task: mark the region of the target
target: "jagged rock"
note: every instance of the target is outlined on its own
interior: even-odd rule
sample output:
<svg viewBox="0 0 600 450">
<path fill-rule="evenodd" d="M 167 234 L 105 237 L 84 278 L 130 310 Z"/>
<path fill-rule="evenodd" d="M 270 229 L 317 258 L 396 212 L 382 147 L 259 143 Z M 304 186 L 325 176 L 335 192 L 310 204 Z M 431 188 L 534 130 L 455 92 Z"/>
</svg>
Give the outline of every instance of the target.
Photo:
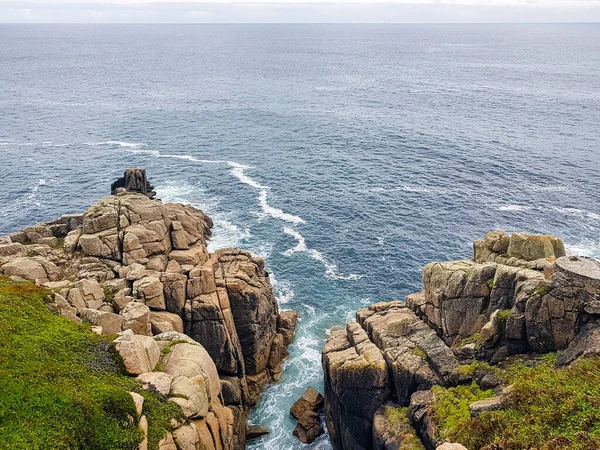
<svg viewBox="0 0 600 450">
<path fill-rule="evenodd" d="M 316 412 L 322 408 L 324 404 L 324 399 L 322 395 L 312 387 L 308 387 L 303 394 L 292 406 L 290 410 L 291 415 L 298 420 L 306 411 L 311 411 Z"/>
<path fill-rule="evenodd" d="M 164 289 L 165 309 L 169 312 L 183 316 L 186 299 L 188 278 L 184 275 L 177 273 L 162 273 L 160 279 L 163 284 Z"/>
<path fill-rule="evenodd" d="M 294 336 L 298 319 L 298 312 L 291 310 L 280 312 L 277 323 L 277 332 L 283 336 L 284 340 L 284 344 L 287 348 L 294 340 Z"/>
<path fill-rule="evenodd" d="M 133 295 L 144 302 L 149 308 L 157 310 L 164 310 L 165 308 L 164 288 L 162 282 L 157 278 L 148 276 L 133 282 Z"/>
<path fill-rule="evenodd" d="M 128 373 L 132 375 L 137 375 L 148 372 L 152 372 L 158 362 L 160 355 L 160 350 L 157 343 L 152 338 L 147 336 L 135 335 L 130 331 L 124 333 L 113 341 L 116 349 L 123 359 L 125 367 Z"/>
<path fill-rule="evenodd" d="M 132 301 L 134 302 L 127 303 L 121 312 L 123 319 L 123 324 L 122 326 L 123 330 L 131 330 L 134 334 L 141 335 L 152 336 L 152 332 L 150 318 L 150 309 L 142 303 Z"/>
<path fill-rule="evenodd" d="M 434 414 L 430 412 L 436 408 L 436 397 L 432 390 L 416 391 L 411 397 L 408 412 L 410 422 L 416 430 L 425 448 L 430 449 L 435 448 L 441 444 L 438 432 L 438 424 Z"/>
<path fill-rule="evenodd" d="M 313 411 L 306 410 L 298 420 L 298 423 L 293 432 L 293 435 L 301 442 L 305 444 L 311 444 L 321 435 L 325 433 L 321 425 L 318 414 Z"/>
<path fill-rule="evenodd" d="M 137 380 L 141 382 L 144 389 L 153 391 L 159 393 L 163 395 L 168 395 L 171 391 L 171 385 L 173 378 L 171 375 L 163 372 L 149 372 L 138 375 Z"/>
<path fill-rule="evenodd" d="M 412 450 L 424 450 L 424 449 L 414 431 L 410 425 L 407 417 L 398 417 L 399 412 L 391 417 L 390 412 L 396 410 L 398 405 L 392 404 L 388 404 L 381 407 L 375 412 L 373 423 L 373 450 L 399 450 L 409 448 Z"/>
<path fill-rule="evenodd" d="M 111 186 L 111 192 L 113 196 L 119 192 L 134 192 L 142 194 L 152 198 L 156 195 L 154 188 L 147 179 L 146 169 L 131 168 L 124 171 L 124 176 L 116 180 Z"/>
<path fill-rule="evenodd" d="M 116 334 L 121 331 L 123 322 L 123 317 L 117 314 L 86 308 L 81 311 L 81 318 L 89 322 L 94 325 L 102 327 L 103 334 Z"/>
<path fill-rule="evenodd" d="M 372 422 L 375 411 L 387 400 L 390 394 L 390 383 L 387 366 L 381 351 L 369 339 L 365 331 L 356 323 L 350 323 L 346 330 L 332 331 L 323 350 L 323 366 L 325 377 L 325 417 L 332 445 L 336 449 L 352 448 L 357 450 L 370 448 L 372 444 Z"/>
<path fill-rule="evenodd" d="M 526 233 L 514 233 L 510 238 L 510 242 L 507 251 L 508 255 L 531 261 L 539 259 L 558 258 L 566 255 L 563 241 L 559 238 L 557 239 L 550 235 L 534 235 Z"/>
<path fill-rule="evenodd" d="M 597 324 L 586 324 L 581 330 L 567 349 L 558 356 L 556 363 L 557 367 L 560 367 L 568 365 L 576 361 L 580 358 L 596 355 L 600 355 L 600 326 Z"/>
<path fill-rule="evenodd" d="M 27 247 L 21 243 L 15 242 L 13 243 L 0 244 L 0 257 L 4 258 L 7 257 L 23 257 L 27 255 Z"/>
<path fill-rule="evenodd" d="M 183 334 L 184 329 L 183 322 L 180 316 L 172 313 L 162 311 L 160 312 L 150 311 L 150 320 L 153 334 L 157 335 L 163 333 L 171 331 L 175 331 Z"/>
<path fill-rule="evenodd" d="M 470 415 L 474 417 L 478 416 L 482 413 L 492 411 L 496 411 L 500 410 L 505 409 L 507 404 L 505 396 L 497 396 L 487 399 L 477 401 L 469 405 L 469 411 Z"/>
<path fill-rule="evenodd" d="M 131 396 L 135 406 L 137 415 L 138 418 L 142 416 L 142 414 L 144 399 L 141 395 L 135 392 L 129 392 L 130 396 Z"/>
<path fill-rule="evenodd" d="M 259 426 L 249 426 L 246 435 L 246 440 L 249 441 L 261 438 L 261 437 L 269 434 L 269 430 L 267 428 Z"/>
<path fill-rule="evenodd" d="M 434 385 L 451 386 L 455 385 L 460 381 L 459 363 L 455 355 L 436 334 L 433 330 L 418 318 L 413 311 L 398 302 L 374 304 L 357 312 L 357 320 L 367 332 L 369 337 L 382 351 L 393 378 L 397 400 L 402 405 L 407 405 L 411 396 L 414 391 L 429 389 Z"/>
</svg>

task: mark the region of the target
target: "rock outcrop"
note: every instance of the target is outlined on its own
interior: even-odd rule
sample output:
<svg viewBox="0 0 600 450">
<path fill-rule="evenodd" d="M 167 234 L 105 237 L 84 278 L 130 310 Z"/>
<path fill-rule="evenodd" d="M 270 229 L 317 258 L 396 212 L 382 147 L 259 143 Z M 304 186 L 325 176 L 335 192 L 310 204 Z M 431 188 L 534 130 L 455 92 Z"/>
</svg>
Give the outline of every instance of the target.
<svg viewBox="0 0 600 450">
<path fill-rule="evenodd" d="M 325 417 L 334 450 L 345 449 L 402 448 L 404 437 L 414 428 L 426 450 L 440 448 L 464 448 L 459 444 L 445 442 L 439 437 L 435 415 L 430 414 L 436 403 L 433 387 L 449 388 L 473 382 L 475 375 L 460 368 L 477 361 L 495 364 L 514 354 L 563 351 L 556 364 L 567 365 L 583 356 L 600 354 L 600 263 L 590 258 L 566 256 L 563 241 L 552 236 L 516 233 L 511 236 L 497 230 L 487 234 L 484 240 L 475 241 L 473 259 L 427 264 L 423 270 L 424 291 L 407 296 L 406 302 L 377 303 L 356 312 L 356 322 L 349 323 L 344 330 L 331 331 L 323 351 L 322 361 L 325 379 Z M 504 408 L 505 398 L 501 391 L 498 396 L 474 402 L 470 409 L 472 416 Z M 407 407 L 407 423 L 391 424 L 385 408 L 391 402 L 398 407 Z M 475 380 L 486 389 L 501 389 L 499 380 L 490 371 Z"/>
<path fill-rule="evenodd" d="M 144 169 L 129 169 L 112 187 L 113 195 L 102 198 L 82 215 L 68 215 L 50 223 L 40 223 L 0 239 L 0 272 L 15 279 L 34 281 L 52 291 L 52 301 L 47 305 L 52 311 L 78 323 L 90 323 L 98 333 L 118 335 L 113 344 L 124 359 L 126 370 L 148 388 L 162 393 L 178 404 L 191 423 L 177 428 L 165 449 L 173 442 L 179 448 L 242 449 L 245 445 L 247 413 L 257 402 L 266 385 L 280 379 L 288 345 L 293 341 L 297 316 L 292 310 L 280 313 L 263 259 L 238 249 L 224 249 L 211 254 L 206 247 L 213 226 L 212 219 L 189 205 L 164 203 L 153 198 L 155 194 Z"/>
</svg>

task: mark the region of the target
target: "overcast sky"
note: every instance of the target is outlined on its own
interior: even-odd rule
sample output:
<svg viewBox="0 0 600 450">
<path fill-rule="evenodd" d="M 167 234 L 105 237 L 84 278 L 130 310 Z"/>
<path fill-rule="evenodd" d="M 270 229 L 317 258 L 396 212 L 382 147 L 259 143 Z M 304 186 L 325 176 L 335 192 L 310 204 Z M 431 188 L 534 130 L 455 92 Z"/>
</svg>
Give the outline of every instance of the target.
<svg viewBox="0 0 600 450">
<path fill-rule="evenodd" d="M 235 23 L 422 23 L 517 22 L 600 22 L 600 0 L 391 0 L 385 1 L 363 0 L 343 0 L 333 1 L 311 0 L 199 0 L 0 0 L 0 23 Z"/>
</svg>

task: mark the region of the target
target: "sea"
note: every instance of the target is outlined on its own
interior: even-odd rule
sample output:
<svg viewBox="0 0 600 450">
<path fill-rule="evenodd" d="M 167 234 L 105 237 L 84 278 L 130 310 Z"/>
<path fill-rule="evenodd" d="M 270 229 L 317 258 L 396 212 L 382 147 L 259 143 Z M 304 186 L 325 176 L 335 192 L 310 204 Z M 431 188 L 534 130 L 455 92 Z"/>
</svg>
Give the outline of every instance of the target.
<svg viewBox="0 0 600 450">
<path fill-rule="evenodd" d="M 321 350 L 329 330 L 353 320 L 356 310 L 375 302 L 397 300 L 422 289 L 421 270 L 427 262 L 470 258 L 473 241 L 496 229 L 553 234 L 564 238 L 569 254 L 600 256 L 600 24 L 379 25 L 0 25 L 0 235 L 68 213 L 79 213 L 110 191 L 110 185 L 127 167 L 145 167 L 162 201 L 193 204 L 213 217 L 215 225 L 209 248 L 238 247 L 264 257 L 280 307 L 300 312 L 297 334 L 280 383 L 269 387 L 249 420 L 269 428 L 271 434 L 248 445 L 250 449 L 330 449 L 327 435 L 306 447 L 291 436 L 295 425 L 288 409 L 309 385 L 322 390 Z"/>
</svg>

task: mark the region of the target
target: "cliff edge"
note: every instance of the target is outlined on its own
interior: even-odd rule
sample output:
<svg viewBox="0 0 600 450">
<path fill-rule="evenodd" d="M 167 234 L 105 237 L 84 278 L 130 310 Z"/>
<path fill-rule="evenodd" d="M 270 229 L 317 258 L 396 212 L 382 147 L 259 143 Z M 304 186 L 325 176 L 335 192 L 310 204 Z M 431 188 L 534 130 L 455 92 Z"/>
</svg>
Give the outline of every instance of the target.
<svg viewBox="0 0 600 450">
<path fill-rule="evenodd" d="M 428 263 L 423 270 L 423 291 L 408 296 L 404 302 L 377 303 L 356 312 L 356 322 L 349 323 L 345 329 L 331 332 L 323 350 L 322 361 L 325 379 L 325 418 L 334 450 L 451 449 L 489 450 L 598 448 L 600 442 L 591 423 L 600 418 L 600 407 L 594 399 L 598 392 L 593 381 L 600 373 L 600 263 L 590 258 L 566 256 L 563 241 L 550 235 L 512 234 L 496 231 L 475 242 L 473 260 Z M 580 417 L 575 425 L 572 417 Z"/>
<path fill-rule="evenodd" d="M 143 169 L 128 169 L 112 186 L 112 195 L 102 198 L 82 214 L 66 215 L 50 223 L 39 223 L 0 239 L 0 272 L 14 281 L 30 280 L 49 291 L 48 309 L 74 322 L 90 324 L 95 333 L 112 336 L 114 347 L 123 359 L 126 371 L 137 378 L 144 388 L 155 392 L 179 406 L 185 417 L 183 421 L 173 420 L 168 433 L 161 442 L 160 449 L 244 449 L 246 439 L 246 419 L 249 409 L 255 406 L 266 385 L 280 379 L 288 345 L 293 341 L 297 316 L 293 311 L 280 312 L 262 259 L 238 249 L 224 249 L 211 253 L 206 249 L 213 223 L 204 213 L 188 205 L 161 202 L 154 198 L 155 193 Z M 140 405 L 140 418 L 145 415 Z"/>
</svg>

